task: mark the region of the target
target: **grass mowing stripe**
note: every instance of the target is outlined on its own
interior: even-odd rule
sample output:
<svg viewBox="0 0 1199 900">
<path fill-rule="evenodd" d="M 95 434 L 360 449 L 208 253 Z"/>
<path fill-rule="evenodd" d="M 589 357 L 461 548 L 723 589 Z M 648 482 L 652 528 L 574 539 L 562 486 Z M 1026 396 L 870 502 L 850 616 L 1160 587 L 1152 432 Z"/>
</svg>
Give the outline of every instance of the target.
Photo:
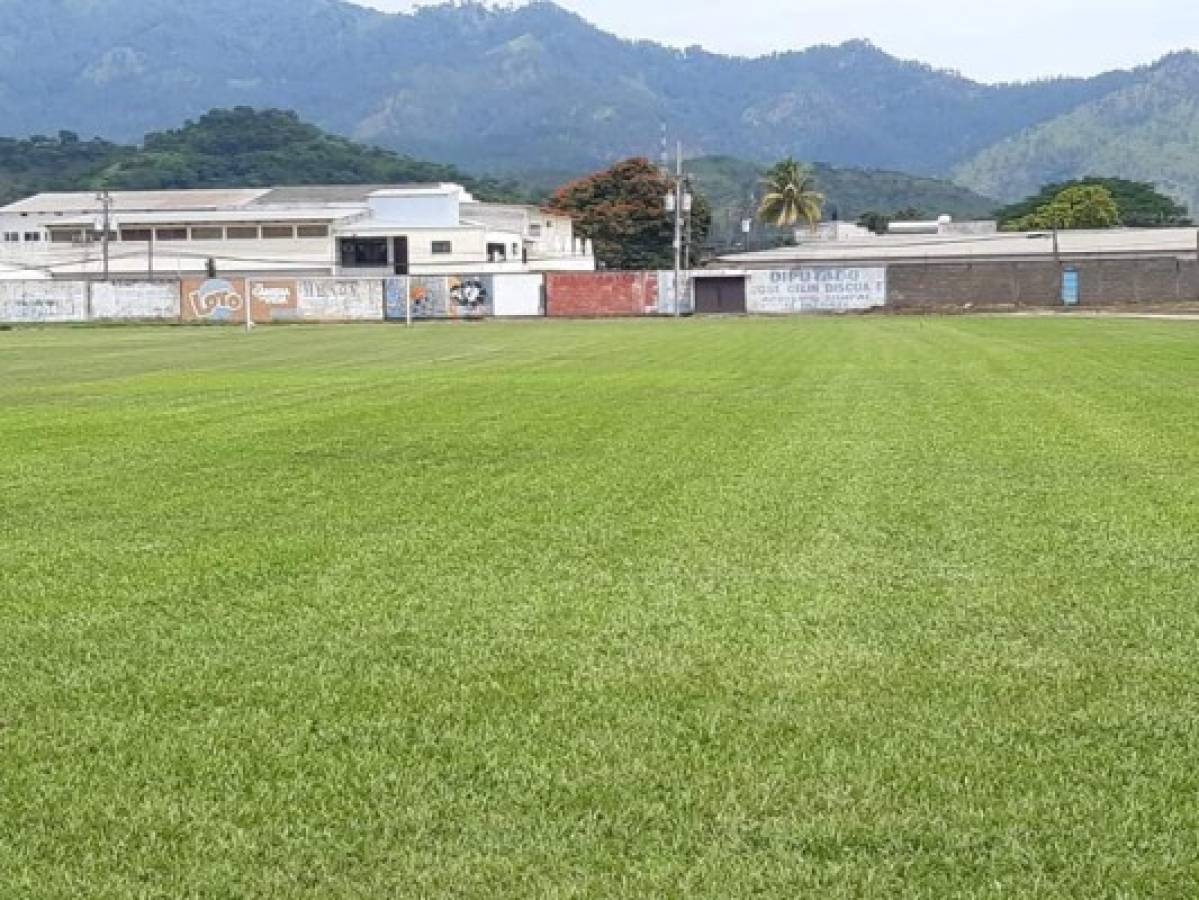
<svg viewBox="0 0 1199 900">
<path fill-rule="evenodd" d="M 61 897 L 288 896 L 1193 896 L 1199 886 L 1195 587 L 1198 331 L 1187 322 L 866 318 L 359 328 L 31 330 L 0 335 L 0 895 Z"/>
</svg>

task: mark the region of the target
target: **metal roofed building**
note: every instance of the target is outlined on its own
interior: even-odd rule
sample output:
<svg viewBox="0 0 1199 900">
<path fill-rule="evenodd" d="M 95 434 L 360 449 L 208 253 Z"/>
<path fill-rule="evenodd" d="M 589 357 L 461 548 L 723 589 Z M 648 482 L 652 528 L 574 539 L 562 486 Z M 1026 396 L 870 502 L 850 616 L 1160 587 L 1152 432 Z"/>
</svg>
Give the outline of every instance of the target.
<svg viewBox="0 0 1199 900">
<path fill-rule="evenodd" d="M 1122 229 L 1050 232 L 943 235 L 924 234 L 875 236 L 850 241 L 816 242 L 762 251 L 722 255 L 712 262 L 712 267 L 724 269 L 779 269 L 803 266 L 860 266 L 906 264 L 960 264 L 985 261 L 1024 261 L 1100 259 L 1157 258 L 1174 255 L 1194 259 L 1199 249 L 1199 231 L 1194 228 L 1165 228 L 1161 229 Z"/>
<path fill-rule="evenodd" d="M 445 184 L 361 185 L 159 191 L 112 191 L 108 196 L 108 240 L 104 241 L 104 202 L 93 192 L 43 193 L 0 208 L 0 278 L 93 278 L 103 274 L 105 250 L 111 277 L 179 276 L 204 272 L 211 263 L 224 274 L 358 275 L 487 274 L 595 270 L 590 244 L 575 237 L 572 219 L 530 206 L 478 203 L 461 185 Z"/>
</svg>

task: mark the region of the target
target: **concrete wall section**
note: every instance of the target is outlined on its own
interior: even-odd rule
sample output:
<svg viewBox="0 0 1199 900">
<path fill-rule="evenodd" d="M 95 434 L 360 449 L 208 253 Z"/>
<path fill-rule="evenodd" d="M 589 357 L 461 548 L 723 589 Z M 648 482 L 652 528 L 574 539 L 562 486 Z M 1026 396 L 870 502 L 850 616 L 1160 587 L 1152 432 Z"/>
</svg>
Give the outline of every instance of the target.
<svg viewBox="0 0 1199 900">
<path fill-rule="evenodd" d="M 541 275 L 498 275 L 493 278 L 494 292 L 493 305 L 494 315 L 500 317 L 537 317 L 542 315 L 544 280 Z"/>
<path fill-rule="evenodd" d="M 657 300 L 655 310 L 659 315 L 674 315 L 676 305 L 675 282 L 674 271 L 657 271 Z M 694 274 L 685 274 L 681 280 L 681 290 L 678 298 L 679 314 L 690 314 L 694 309 Z"/>
<path fill-rule="evenodd" d="M 888 306 L 898 310 L 965 308 L 1062 307 L 1062 279 L 1064 270 L 1072 268 L 1079 272 L 1079 307 L 1142 304 L 1199 303 L 1199 267 L 1195 260 L 1161 257 L 1129 260 L 995 262 L 893 265 L 888 268 Z"/>
<path fill-rule="evenodd" d="M 87 285 L 83 282 L 62 282 L 46 280 L 31 281 L 0 281 L 0 322 L 11 323 L 62 323 L 87 321 Z"/>
<path fill-rule="evenodd" d="M 383 316 L 386 321 L 405 321 L 407 317 L 410 292 L 409 278 L 404 276 L 394 276 L 383 280 Z"/>
<path fill-rule="evenodd" d="M 381 279 L 300 279 L 297 284 L 297 302 L 300 318 L 307 321 L 379 321 L 383 319 L 384 284 Z"/>
<path fill-rule="evenodd" d="M 547 315 L 551 317 L 609 317 L 653 315 L 658 309 L 658 275 L 652 272 L 630 273 L 551 273 L 546 275 Z"/>
<path fill-rule="evenodd" d="M 98 282 L 91 285 L 91 319 L 97 321 L 174 321 L 180 319 L 180 284 L 176 282 Z"/>
</svg>

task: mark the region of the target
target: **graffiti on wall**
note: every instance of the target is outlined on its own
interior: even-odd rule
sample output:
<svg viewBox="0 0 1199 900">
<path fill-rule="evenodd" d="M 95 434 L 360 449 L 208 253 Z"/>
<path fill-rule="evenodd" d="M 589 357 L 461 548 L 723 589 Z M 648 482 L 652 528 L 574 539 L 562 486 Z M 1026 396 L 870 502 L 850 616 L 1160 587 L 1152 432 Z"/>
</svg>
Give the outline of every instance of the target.
<svg viewBox="0 0 1199 900">
<path fill-rule="evenodd" d="M 40 281 L 0 281 L 0 322 L 23 323 L 46 323 L 84 321 L 87 315 L 87 286 L 81 282 L 57 282 L 44 280 Z"/>
<path fill-rule="evenodd" d="M 306 279 L 297 282 L 297 304 L 301 317 L 306 320 L 321 321 L 380 320 L 383 316 L 384 289 L 382 281 L 375 279 Z"/>
<path fill-rule="evenodd" d="M 152 320 L 175 319 L 179 318 L 180 292 L 179 283 L 172 282 L 98 282 L 92 285 L 91 311 L 93 319 L 117 321 L 124 320 Z"/>
<path fill-rule="evenodd" d="M 384 318 L 388 320 L 406 320 L 409 295 L 407 279 L 403 277 L 392 277 L 387 279 L 384 284 Z"/>
<path fill-rule="evenodd" d="M 449 306 L 449 316 L 457 318 L 473 318 L 491 315 L 494 289 L 492 277 L 476 276 L 450 277 L 448 290 Z"/>
<path fill-rule="evenodd" d="M 449 316 L 449 292 L 448 279 L 442 276 L 414 276 L 409 279 L 409 300 L 414 318 L 443 318 Z"/>
</svg>

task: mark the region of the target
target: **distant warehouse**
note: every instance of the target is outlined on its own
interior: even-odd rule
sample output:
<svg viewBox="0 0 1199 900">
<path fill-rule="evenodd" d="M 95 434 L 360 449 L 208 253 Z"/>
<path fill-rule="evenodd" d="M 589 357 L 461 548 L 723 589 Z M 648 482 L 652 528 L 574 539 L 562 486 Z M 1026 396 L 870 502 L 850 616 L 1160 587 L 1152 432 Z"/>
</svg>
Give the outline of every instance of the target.
<svg viewBox="0 0 1199 900">
<path fill-rule="evenodd" d="M 572 219 L 534 206 L 479 203 L 459 184 L 432 184 L 113 192 L 103 196 L 92 193 L 42 193 L 0 209 L 0 278 L 96 278 L 107 270 L 113 278 L 175 277 L 199 274 L 214 266 L 221 274 L 378 277 L 469 272 L 482 275 L 595 270 L 591 245 L 575 236 Z"/>
<path fill-rule="evenodd" d="M 964 233 L 951 231 L 874 236 L 857 233 L 846 239 L 810 240 L 791 247 L 721 256 L 696 275 L 693 292 L 697 312 L 777 313 L 866 310 L 876 308 L 913 309 L 1199 302 L 1199 232 L 1195 228 L 1106 230 L 992 234 L 976 228 Z"/>
</svg>

